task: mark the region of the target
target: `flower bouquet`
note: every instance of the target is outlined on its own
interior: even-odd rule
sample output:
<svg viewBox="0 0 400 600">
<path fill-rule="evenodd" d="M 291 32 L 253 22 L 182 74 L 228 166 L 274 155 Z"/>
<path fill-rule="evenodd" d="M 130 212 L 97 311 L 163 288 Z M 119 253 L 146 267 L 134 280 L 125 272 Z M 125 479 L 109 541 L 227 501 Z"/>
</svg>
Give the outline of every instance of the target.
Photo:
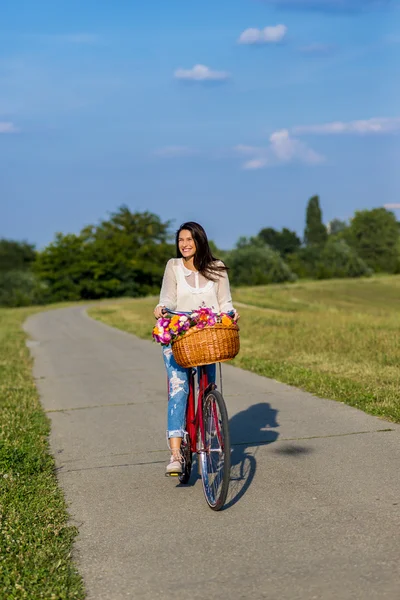
<svg viewBox="0 0 400 600">
<path fill-rule="evenodd" d="M 227 313 L 214 313 L 211 308 L 202 307 L 188 315 L 173 315 L 161 317 L 157 322 L 152 333 L 154 340 L 162 345 L 168 345 L 180 338 L 192 327 L 196 327 L 197 330 L 201 330 L 208 326 L 212 327 L 219 323 L 225 326 L 230 326 L 235 323 L 233 317 Z"/>
<path fill-rule="evenodd" d="M 202 307 L 187 315 L 173 315 L 159 318 L 153 330 L 153 339 L 162 345 L 172 344 L 172 348 L 176 362 L 182 366 L 189 367 L 226 361 L 235 357 L 239 350 L 239 328 L 232 315 L 220 312 L 215 314 L 210 308 Z"/>
</svg>

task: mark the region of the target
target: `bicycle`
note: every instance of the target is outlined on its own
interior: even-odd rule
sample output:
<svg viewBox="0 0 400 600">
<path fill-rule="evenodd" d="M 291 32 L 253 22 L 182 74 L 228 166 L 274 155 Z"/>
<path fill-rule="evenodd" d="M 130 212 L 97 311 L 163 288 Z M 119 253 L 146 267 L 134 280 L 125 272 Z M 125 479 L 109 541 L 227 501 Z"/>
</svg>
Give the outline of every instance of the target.
<svg viewBox="0 0 400 600">
<path fill-rule="evenodd" d="M 189 392 L 186 413 L 186 433 L 182 439 L 181 450 L 183 461 L 183 469 L 181 474 L 170 474 L 179 478 L 180 483 L 187 484 L 190 478 L 192 466 L 192 454 L 196 453 L 198 457 L 198 462 L 205 498 L 210 508 L 217 511 L 223 507 L 228 493 L 230 477 L 231 457 L 231 450 L 227 409 L 222 393 L 222 374 L 220 362 L 220 392 L 215 383 L 209 383 L 205 366 L 199 366 L 190 370 L 189 381 Z M 166 313 L 173 315 L 189 314 L 165 309 Z M 195 399 L 196 394 L 195 377 L 196 371 L 198 383 L 197 406 Z"/>
</svg>

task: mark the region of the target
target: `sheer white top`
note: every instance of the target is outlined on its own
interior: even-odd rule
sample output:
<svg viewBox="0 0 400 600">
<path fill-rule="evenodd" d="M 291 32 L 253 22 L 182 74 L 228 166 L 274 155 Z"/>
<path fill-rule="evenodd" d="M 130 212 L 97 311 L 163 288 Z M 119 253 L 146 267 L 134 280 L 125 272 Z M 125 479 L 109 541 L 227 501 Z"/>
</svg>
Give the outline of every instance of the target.
<svg viewBox="0 0 400 600">
<path fill-rule="evenodd" d="M 164 306 L 172 310 L 187 312 L 195 310 L 201 306 L 205 306 L 211 308 L 216 312 L 228 312 L 233 310 L 228 274 L 224 271 L 217 275 L 218 278 L 216 282 L 207 279 L 196 271 L 191 271 L 184 266 L 183 259 L 179 258 L 177 259 L 170 259 L 167 264 L 165 270 L 160 295 L 160 300 L 158 306 Z"/>
</svg>

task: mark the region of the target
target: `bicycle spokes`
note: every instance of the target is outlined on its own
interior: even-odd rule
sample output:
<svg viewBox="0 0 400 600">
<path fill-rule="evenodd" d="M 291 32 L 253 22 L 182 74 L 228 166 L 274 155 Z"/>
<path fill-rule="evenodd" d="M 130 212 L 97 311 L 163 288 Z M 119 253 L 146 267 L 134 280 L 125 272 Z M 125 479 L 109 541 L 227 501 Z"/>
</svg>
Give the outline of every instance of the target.
<svg viewBox="0 0 400 600">
<path fill-rule="evenodd" d="M 228 421 L 225 404 L 220 393 L 212 390 L 207 396 L 204 403 L 203 419 L 204 427 L 204 448 L 200 451 L 200 456 L 202 467 L 202 476 L 204 489 L 207 501 L 211 507 L 217 510 L 222 507 L 225 500 L 229 483 L 230 471 L 230 447 L 229 440 Z"/>
</svg>

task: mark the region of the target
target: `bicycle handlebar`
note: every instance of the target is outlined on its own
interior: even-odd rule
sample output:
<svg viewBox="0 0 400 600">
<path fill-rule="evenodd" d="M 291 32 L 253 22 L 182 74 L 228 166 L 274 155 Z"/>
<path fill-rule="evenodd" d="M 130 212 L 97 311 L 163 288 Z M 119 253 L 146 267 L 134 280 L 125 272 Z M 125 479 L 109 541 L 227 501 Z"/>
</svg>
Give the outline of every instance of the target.
<svg viewBox="0 0 400 600">
<path fill-rule="evenodd" d="M 165 307 L 163 309 L 165 313 L 173 315 L 183 315 L 188 316 L 192 314 L 193 312 L 197 312 L 195 311 L 188 312 L 180 311 L 174 311 Z M 230 311 L 225 314 L 232 316 L 235 314 L 235 311 Z M 214 313 L 215 315 L 218 313 Z"/>
<path fill-rule="evenodd" d="M 163 312 L 172 315 L 185 315 L 187 316 L 191 314 L 191 312 L 186 312 L 182 311 L 178 312 L 179 311 L 174 311 L 165 307 L 163 308 Z"/>
</svg>

